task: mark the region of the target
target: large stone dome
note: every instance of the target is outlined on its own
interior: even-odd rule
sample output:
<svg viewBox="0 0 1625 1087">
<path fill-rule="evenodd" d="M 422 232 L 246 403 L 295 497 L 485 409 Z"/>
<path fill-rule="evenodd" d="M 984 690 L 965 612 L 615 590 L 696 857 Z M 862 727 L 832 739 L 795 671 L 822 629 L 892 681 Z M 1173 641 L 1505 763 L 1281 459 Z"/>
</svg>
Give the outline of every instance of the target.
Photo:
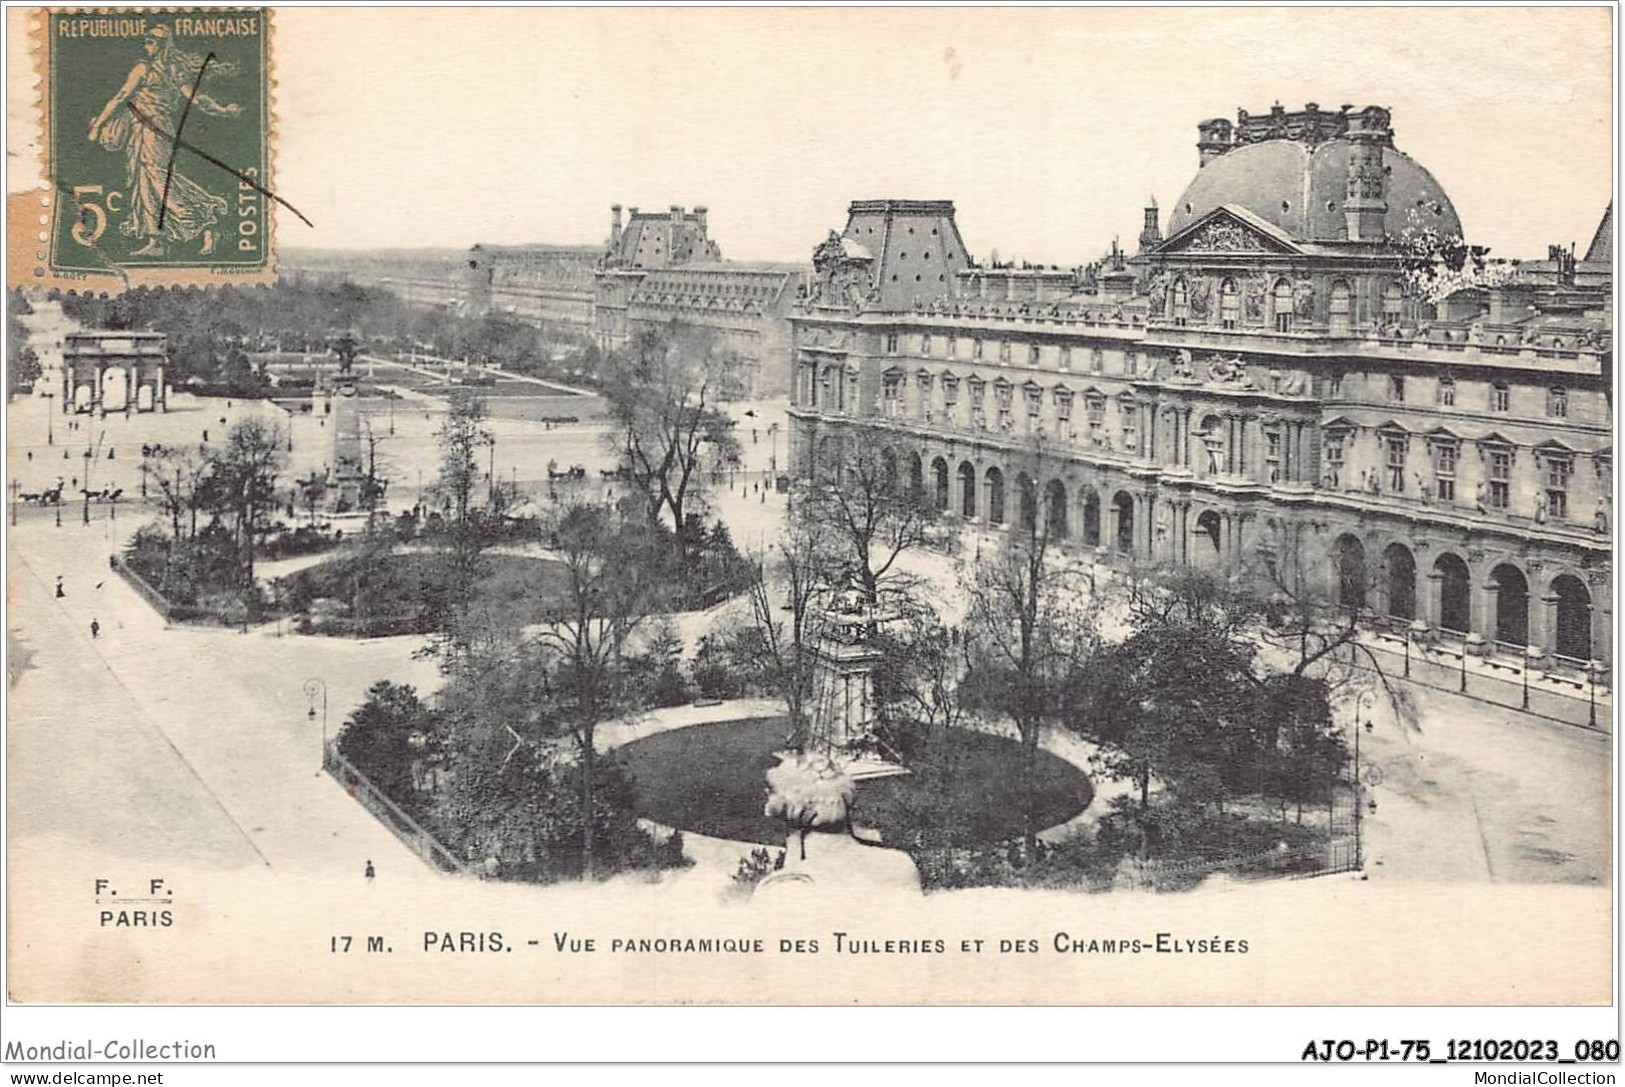
<svg viewBox="0 0 1625 1087">
<path fill-rule="evenodd" d="M 1174 207 L 1168 229 L 1172 235 L 1224 204 L 1239 205 L 1277 226 L 1299 241 L 1340 241 L 1348 238 L 1344 206 L 1348 188 L 1348 170 L 1353 143 L 1338 137 L 1315 145 L 1290 139 L 1272 139 L 1240 146 L 1217 156 L 1202 167 Z M 1385 146 L 1382 157 L 1387 176 L 1385 233 L 1397 237 L 1407 226 L 1432 228 L 1447 237 L 1460 237 L 1461 224 L 1447 194 L 1428 171 L 1405 153 Z"/>
</svg>

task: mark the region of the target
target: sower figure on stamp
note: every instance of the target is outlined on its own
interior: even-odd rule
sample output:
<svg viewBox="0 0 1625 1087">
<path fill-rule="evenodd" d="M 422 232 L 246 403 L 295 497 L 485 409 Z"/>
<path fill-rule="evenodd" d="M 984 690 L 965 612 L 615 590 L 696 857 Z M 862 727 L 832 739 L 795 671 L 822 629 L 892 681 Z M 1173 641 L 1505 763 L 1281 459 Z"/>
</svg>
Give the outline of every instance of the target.
<svg viewBox="0 0 1625 1087">
<path fill-rule="evenodd" d="M 193 87 L 203 79 L 206 58 L 177 48 L 168 27 L 155 26 L 144 39 L 145 60 L 136 61 L 118 92 L 108 102 L 89 127 L 88 139 L 127 156 L 128 211 L 119 232 L 145 242 L 132 256 L 161 256 L 164 242 L 187 242 L 202 237 L 201 255 L 212 253 L 215 243 L 214 225 L 227 213 L 228 202 L 184 175 L 171 161 L 183 114 L 190 105 L 205 114 L 228 117 L 240 114 L 240 104 L 223 104 Z M 236 66 L 226 61 L 210 61 L 208 68 L 211 74 L 231 75 Z"/>
</svg>

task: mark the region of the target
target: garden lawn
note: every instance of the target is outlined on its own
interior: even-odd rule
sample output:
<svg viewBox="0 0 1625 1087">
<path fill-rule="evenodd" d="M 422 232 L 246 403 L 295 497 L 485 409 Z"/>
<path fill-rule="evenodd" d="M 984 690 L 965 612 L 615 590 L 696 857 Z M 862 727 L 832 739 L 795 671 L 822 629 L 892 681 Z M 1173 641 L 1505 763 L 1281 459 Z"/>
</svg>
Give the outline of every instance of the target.
<svg viewBox="0 0 1625 1087">
<path fill-rule="evenodd" d="M 284 579 L 281 600 L 296 611 L 306 611 L 313 600 L 324 597 L 341 601 L 350 609 L 343 618 L 360 628 L 356 632 L 364 635 L 384 633 L 431 633 L 436 621 L 429 604 L 435 595 L 441 558 L 427 551 L 394 553 L 375 560 L 356 555 L 341 556 L 300 571 Z M 500 628 L 515 629 L 541 621 L 560 584 L 562 566 L 553 560 L 509 554 L 487 554 L 480 559 L 485 573 L 478 584 L 475 611 L 489 616 L 491 623 Z"/>
<path fill-rule="evenodd" d="M 666 825 L 720 838 L 782 846 L 787 838 L 782 821 L 765 817 L 766 771 L 777 762 L 775 753 L 787 749 L 788 724 L 783 717 L 690 726 L 627 743 L 616 751 L 631 775 L 638 813 Z M 1013 740 L 955 729 L 946 740 L 941 773 L 909 774 L 858 782 L 853 817 L 860 825 L 878 830 L 885 844 L 905 848 L 915 844 L 923 832 L 952 845 L 999 841 L 1021 834 L 1020 748 Z M 1066 821 L 1087 807 L 1094 794 L 1087 775 L 1054 755 L 1039 751 L 1036 776 L 1036 824 L 1040 829 Z"/>
</svg>

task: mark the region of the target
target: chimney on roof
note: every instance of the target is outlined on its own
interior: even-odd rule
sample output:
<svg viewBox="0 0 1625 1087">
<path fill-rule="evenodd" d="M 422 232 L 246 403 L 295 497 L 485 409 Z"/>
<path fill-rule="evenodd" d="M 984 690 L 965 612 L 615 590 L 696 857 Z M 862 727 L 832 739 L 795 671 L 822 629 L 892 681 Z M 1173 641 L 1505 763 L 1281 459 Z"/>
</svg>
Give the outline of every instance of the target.
<svg viewBox="0 0 1625 1087">
<path fill-rule="evenodd" d="M 1232 148 L 1234 128 L 1231 122 L 1221 117 L 1198 123 L 1199 139 L 1198 143 L 1199 159 L 1199 167 L 1204 167 L 1213 159 L 1225 153 Z"/>
<path fill-rule="evenodd" d="M 671 205 L 669 210 L 671 223 L 674 227 L 681 226 L 683 218 L 683 208 L 679 205 Z"/>
<path fill-rule="evenodd" d="M 707 239 L 708 221 L 708 208 L 702 205 L 698 205 L 693 208 L 693 212 L 701 239 Z"/>
<path fill-rule="evenodd" d="M 1379 242 L 1384 240 L 1385 232 L 1387 175 L 1384 166 L 1384 146 L 1392 141 L 1388 112 L 1378 107 L 1370 107 L 1363 111 L 1350 116 L 1347 135 L 1351 145 L 1347 176 L 1347 197 L 1344 207 L 1348 241 Z"/>
<path fill-rule="evenodd" d="M 622 234 L 622 206 L 615 203 L 612 207 L 612 222 L 611 247 L 619 246 Z"/>
<path fill-rule="evenodd" d="M 1154 247 L 1163 240 L 1160 230 L 1158 205 L 1153 195 L 1144 211 L 1144 223 L 1139 238 L 1140 251 L 1144 252 Z"/>
</svg>

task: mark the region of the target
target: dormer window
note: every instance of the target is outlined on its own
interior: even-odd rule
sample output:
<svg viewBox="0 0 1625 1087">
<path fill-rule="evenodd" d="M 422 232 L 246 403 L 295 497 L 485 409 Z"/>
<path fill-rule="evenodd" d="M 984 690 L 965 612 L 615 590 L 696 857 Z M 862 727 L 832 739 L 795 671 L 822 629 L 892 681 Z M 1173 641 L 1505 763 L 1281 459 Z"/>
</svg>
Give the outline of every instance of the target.
<svg viewBox="0 0 1625 1087">
<path fill-rule="evenodd" d="M 1190 310 L 1188 285 L 1184 277 L 1179 277 L 1174 283 L 1170 293 L 1172 308 L 1172 319 L 1175 326 L 1183 327 L 1189 325 Z"/>
</svg>

